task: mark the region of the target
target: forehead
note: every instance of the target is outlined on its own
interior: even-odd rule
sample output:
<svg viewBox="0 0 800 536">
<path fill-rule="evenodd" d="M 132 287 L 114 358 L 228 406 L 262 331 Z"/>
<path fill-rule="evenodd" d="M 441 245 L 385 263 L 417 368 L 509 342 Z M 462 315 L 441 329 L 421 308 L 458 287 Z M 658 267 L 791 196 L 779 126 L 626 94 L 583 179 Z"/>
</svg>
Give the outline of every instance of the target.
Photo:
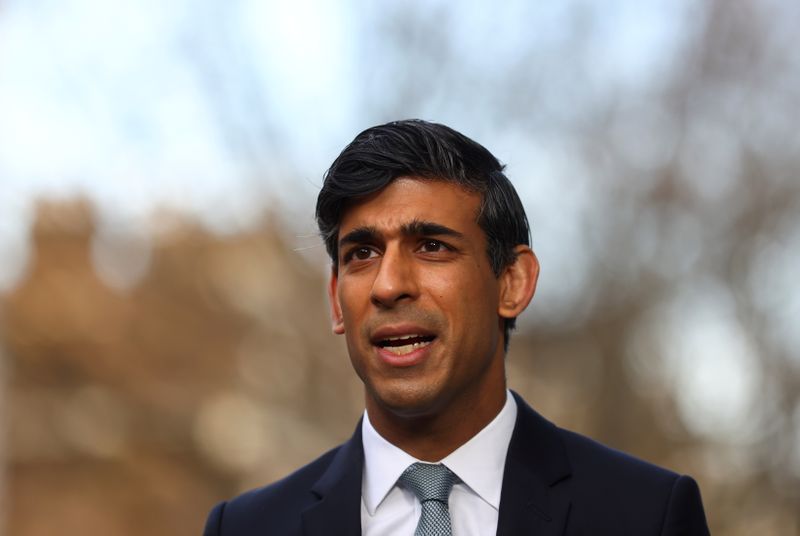
<svg viewBox="0 0 800 536">
<path fill-rule="evenodd" d="M 412 177 L 401 177 L 393 181 L 385 188 L 364 198 L 346 205 L 340 222 L 339 235 L 353 228 L 366 226 L 388 232 L 416 220 L 434 222 L 450 226 L 462 231 L 468 231 L 473 227 L 479 230 L 477 220 L 480 208 L 481 197 L 479 193 L 468 190 L 456 184 L 441 180 Z"/>
</svg>

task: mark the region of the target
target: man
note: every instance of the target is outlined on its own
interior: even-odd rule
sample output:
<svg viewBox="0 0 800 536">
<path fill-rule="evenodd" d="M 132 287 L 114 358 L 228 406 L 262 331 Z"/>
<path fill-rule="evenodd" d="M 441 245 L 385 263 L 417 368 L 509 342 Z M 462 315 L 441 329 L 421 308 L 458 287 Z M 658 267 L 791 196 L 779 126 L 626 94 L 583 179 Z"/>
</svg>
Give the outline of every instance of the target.
<svg viewBox="0 0 800 536">
<path fill-rule="evenodd" d="M 344 334 L 352 364 L 365 386 L 365 413 L 351 440 L 280 481 L 215 506 L 208 519 L 205 536 L 282 535 L 565 535 L 692 535 L 708 533 L 699 491 L 694 481 L 612 450 L 548 422 L 505 386 L 505 354 L 516 317 L 527 307 L 535 291 L 539 267 L 529 244 L 528 223 L 520 200 L 496 158 L 483 147 L 446 126 L 420 121 L 401 121 L 367 129 L 343 150 L 326 174 L 317 204 L 317 221 L 333 265 L 329 288 L 334 333 Z"/>
</svg>

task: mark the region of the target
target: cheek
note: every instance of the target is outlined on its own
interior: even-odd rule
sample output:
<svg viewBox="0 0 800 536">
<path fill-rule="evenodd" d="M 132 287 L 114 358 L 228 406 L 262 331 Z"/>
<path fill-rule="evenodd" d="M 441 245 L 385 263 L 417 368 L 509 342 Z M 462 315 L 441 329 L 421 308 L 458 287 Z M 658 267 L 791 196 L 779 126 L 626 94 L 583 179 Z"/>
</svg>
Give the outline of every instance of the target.
<svg viewBox="0 0 800 536">
<path fill-rule="evenodd" d="M 364 291 L 356 285 L 349 284 L 346 286 L 340 286 L 338 295 L 341 313 L 344 326 L 344 334 L 347 341 L 348 349 L 354 352 L 361 343 L 370 304 L 369 292 L 364 293 Z"/>
<path fill-rule="evenodd" d="M 478 322 L 478 318 L 488 314 L 492 316 L 496 315 L 499 302 L 499 287 L 494 279 L 483 277 L 476 277 L 474 273 L 452 273 L 445 277 L 429 280 L 427 286 L 429 294 L 437 303 L 438 307 L 453 316 L 466 316 L 469 323 L 474 324 Z"/>
<path fill-rule="evenodd" d="M 358 287 L 351 284 L 340 286 L 338 296 L 340 306 L 344 317 L 347 318 L 352 317 L 359 309 L 359 305 L 361 301 L 360 293 Z"/>
</svg>

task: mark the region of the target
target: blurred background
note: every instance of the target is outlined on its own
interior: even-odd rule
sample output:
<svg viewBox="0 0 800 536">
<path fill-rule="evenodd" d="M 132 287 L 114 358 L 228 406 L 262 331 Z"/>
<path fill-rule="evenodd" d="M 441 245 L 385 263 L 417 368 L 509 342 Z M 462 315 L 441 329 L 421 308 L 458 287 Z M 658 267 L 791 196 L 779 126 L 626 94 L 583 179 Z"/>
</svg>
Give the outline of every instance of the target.
<svg viewBox="0 0 800 536">
<path fill-rule="evenodd" d="M 312 216 L 323 171 L 361 129 L 393 119 L 415 117 L 443 122 L 480 141 L 505 163 L 532 221 L 533 244 L 543 266 L 538 293 L 514 335 L 508 360 L 509 383 L 552 421 L 699 479 L 712 532 L 717 535 L 800 535 L 800 128 L 800 61 L 795 36 L 800 4 L 788 0 L 512 1 L 491 8 L 488 2 L 299 0 L 294 2 L 183 0 L 0 0 L 0 534 L 22 536 L 53 534 L 200 535 L 208 508 L 221 499 L 276 479 L 350 436 L 362 409 L 362 394 L 341 341 L 330 333 L 324 286 L 329 267 Z"/>
</svg>

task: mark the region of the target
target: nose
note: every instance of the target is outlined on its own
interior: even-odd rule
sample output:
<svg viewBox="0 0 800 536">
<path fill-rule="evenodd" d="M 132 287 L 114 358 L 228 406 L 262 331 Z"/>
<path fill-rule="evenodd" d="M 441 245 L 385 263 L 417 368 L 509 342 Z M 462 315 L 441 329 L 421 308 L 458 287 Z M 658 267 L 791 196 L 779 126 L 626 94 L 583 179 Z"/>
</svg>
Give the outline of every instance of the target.
<svg viewBox="0 0 800 536">
<path fill-rule="evenodd" d="M 412 259 L 399 248 L 388 247 L 382 256 L 379 267 L 373 282 L 370 296 L 372 303 L 381 308 L 392 308 L 406 301 L 412 301 L 418 296 L 418 286 Z"/>
</svg>

